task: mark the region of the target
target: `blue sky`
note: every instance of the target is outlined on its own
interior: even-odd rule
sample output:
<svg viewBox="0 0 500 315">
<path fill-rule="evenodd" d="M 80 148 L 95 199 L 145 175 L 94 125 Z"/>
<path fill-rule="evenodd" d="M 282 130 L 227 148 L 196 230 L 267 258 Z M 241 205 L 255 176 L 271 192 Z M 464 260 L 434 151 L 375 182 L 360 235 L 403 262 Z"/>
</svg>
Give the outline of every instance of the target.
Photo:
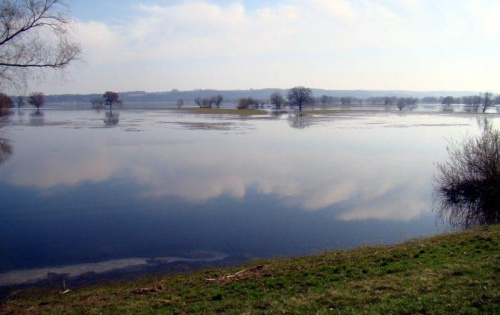
<svg viewBox="0 0 500 315">
<path fill-rule="evenodd" d="M 70 3 L 75 25 L 75 38 L 81 42 L 86 63 L 74 65 L 68 70 L 64 84 L 54 80 L 32 84 L 31 88 L 49 93 L 86 93 L 107 90 L 125 91 L 132 90 L 161 91 L 175 89 L 242 89 L 272 87 L 286 88 L 296 85 L 333 89 L 436 90 L 484 90 L 499 91 L 500 81 L 497 75 L 500 69 L 500 26 L 496 19 L 500 14 L 500 2 L 491 0 L 285 0 L 278 1 L 188 0 L 100 0 L 75 0 Z"/>
</svg>

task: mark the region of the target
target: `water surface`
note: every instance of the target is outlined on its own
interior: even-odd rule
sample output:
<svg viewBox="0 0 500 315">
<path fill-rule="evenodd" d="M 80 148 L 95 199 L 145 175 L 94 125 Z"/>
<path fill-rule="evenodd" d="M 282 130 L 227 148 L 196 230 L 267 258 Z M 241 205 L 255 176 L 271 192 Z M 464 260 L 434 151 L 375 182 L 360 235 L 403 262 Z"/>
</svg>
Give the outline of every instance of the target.
<svg viewBox="0 0 500 315">
<path fill-rule="evenodd" d="M 52 271 L 77 276 L 89 270 L 99 273 L 122 268 L 184 260 L 191 261 L 242 260 L 258 257 L 271 257 L 310 254 L 324 250 L 401 242 L 410 238 L 437 234 L 450 229 L 432 213 L 432 180 L 436 163 L 445 159 L 447 140 L 459 139 L 466 134 L 477 134 L 484 126 L 484 116 L 477 114 L 342 112 L 335 115 L 311 117 L 299 122 L 287 117 L 259 116 L 244 118 L 228 115 L 201 115 L 168 110 L 123 110 L 111 118 L 103 111 L 45 110 L 41 116 L 27 110 L 12 116 L 0 126 L 0 137 L 11 146 L 0 162 L 0 285 L 37 280 Z M 496 114 L 489 114 L 489 123 L 496 125 Z"/>
</svg>

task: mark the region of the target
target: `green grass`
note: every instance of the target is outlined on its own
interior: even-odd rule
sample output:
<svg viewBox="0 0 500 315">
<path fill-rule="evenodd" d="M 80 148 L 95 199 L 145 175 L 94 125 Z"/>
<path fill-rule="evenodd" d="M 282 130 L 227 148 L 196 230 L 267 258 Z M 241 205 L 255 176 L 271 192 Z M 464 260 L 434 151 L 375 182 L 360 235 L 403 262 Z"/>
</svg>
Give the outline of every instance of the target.
<svg viewBox="0 0 500 315">
<path fill-rule="evenodd" d="M 368 247 L 351 250 L 330 252 L 314 256 L 289 259 L 260 261 L 240 268 L 207 270 L 190 274 L 141 279 L 134 282 L 99 285 L 76 290 L 64 295 L 39 289 L 30 289 L 16 294 L 0 306 L 0 313 L 24 313 L 31 312 L 54 313 L 180 313 L 214 313 L 223 312 L 232 314 L 253 313 L 334 313 L 399 314 L 403 313 L 456 314 L 500 313 L 500 226 L 490 226 L 470 231 L 408 242 L 400 245 L 379 247 Z M 233 277 L 226 277 L 242 270 L 246 270 Z"/>
<path fill-rule="evenodd" d="M 213 108 L 209 109 L 197 108 L 183 108 L 179 109 L 171 109 L 189 113 L 202 114 L 219 114 L 236 115 L 243 116 L 260 115 L 264 115 L 268 113 L 264 110 L 249 110 L 227 109 L 219 109 Z"/>
</svg>

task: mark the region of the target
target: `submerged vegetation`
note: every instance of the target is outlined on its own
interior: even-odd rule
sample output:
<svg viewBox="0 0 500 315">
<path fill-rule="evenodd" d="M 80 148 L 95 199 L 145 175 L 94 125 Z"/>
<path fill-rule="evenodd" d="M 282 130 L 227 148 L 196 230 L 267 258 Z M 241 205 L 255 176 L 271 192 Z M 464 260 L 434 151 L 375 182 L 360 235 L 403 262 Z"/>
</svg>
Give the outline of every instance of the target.
<svg viewBox="0 0 500 315">
<path fill-rule="evenodd" d="M 438 173 L 435 183 L 435 188 L 439 214 L 453 225 L 468 227 L 479 224 L 500 223 L 500 131 L 493 130 L 491 126 L 486 125 L 484 132 L 479 137 L 467 137 L 461 142 L 451 142 L 448 148 L 449 159 L 445 162 L 437 165 Z"/>
<path fill-rule="evenodd" d="M 268 113 L 264 110 L 250 109 L 243 110 L 233 109 L 216 109 L 196 108 L 183 108 L 182 111 L 191 113 L 202 114 L 222 114 L 237 115 L 241 116 L 262 115 L 266 114 Z"/>
<path fill-rule="evenodd" d="M 117 282 L 77 289 L 63 295 L 55 290 L 33 288 L 14 292 L 0 305 L 0 313 L 25 313 L 29 312 L 66 313 L 211 313 L 219 312 L 236 313 L 310 313 L 314 312 L 325 313 L 448 313 L 459 314 L 500 312 L 500 226 L 489 226 L 471 231 L 419 240 L 393 246 L 372 247 L 343 251 L 329 252 L 310 257 L 277 260 L 259 261 L 244 267 L 228 269 L 212 269 L 191 274 L 150 278 L 129 282 Z"/>
</svg>

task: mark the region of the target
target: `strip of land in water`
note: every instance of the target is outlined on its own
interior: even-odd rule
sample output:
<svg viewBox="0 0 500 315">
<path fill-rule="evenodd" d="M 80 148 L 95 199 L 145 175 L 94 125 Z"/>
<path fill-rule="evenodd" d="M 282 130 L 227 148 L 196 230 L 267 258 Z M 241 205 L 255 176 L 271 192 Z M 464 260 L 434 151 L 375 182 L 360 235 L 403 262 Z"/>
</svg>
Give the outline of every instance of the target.
<svg viewBox="0 0 500 315">
<path fill-rule="evenodd" d="M 78 289 L 65 294 L 45 289 L 32 288 L 11 293 L 10 297 L 0 305 L 0 314 L 37 312 L 58 313 L 198 313 L 228 312 L 233 313 L 291 312 L 296 313 L 443 313 L 500 313 L 500 226 L 495 225 L 464 232 L 413 241 L 393 246 L 369 247 L 343 251 L 330 252 L 308 257 L 259 261 L 249 265 L 230 269 L 213 269 L 187 274 L 159 277 L 150 277 L 130 282 L 115 282 Z"/>
<path fill-rule="evenodd" d="M 181 112 L 200 114 L 220 114 L 237 115 L 242 116 L 263 115 L 268 114 L 268 112 L 264 110 L 256 110 L 248 109 L 244 110 L 234 109 L 229 108 L 229 109 L 223 108 L 225 109 L 209 108 L 183 108 L 179 109 L 171 109 L 169 110 L 183 111 Z"/>
</svg>

